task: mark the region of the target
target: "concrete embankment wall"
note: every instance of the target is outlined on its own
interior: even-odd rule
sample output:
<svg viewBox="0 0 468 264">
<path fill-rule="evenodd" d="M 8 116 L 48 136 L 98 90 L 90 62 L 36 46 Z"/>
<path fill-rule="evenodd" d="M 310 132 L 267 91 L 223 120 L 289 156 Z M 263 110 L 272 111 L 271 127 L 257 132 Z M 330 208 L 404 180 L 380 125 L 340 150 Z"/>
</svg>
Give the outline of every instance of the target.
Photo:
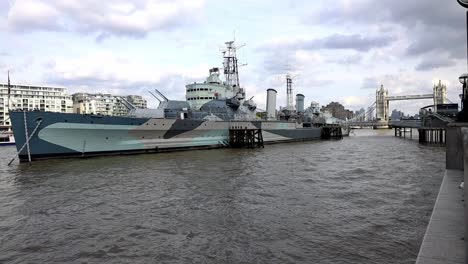
<svg viewBox="0 0 468 264">
<path fill-rule="evenodd" d="M 464 170 L 464 152 L 466 148 L 464 148 L 462 132 L 462 128 L 468 127 L 468 123 L 453 123 L 448 125 L 447 129 L 446 140 L 446 169 Z"/>
<path fill-rule="evenodd" d="M 468 123 L 457 123 L 455 124 L 450 124 L 447 129 L 446 148 L 446 171 L 440 189 L 423 242 L 420 249 L 416 263 L 468 263 L 466 258 L 468 250 L 468 243 L 465 242 L 465 238 L 468 238 L 468 206 L 465 197 L 468 197 L 468 185 L 463 190 L 459 187 L 461 182 L 467 182 L 468 178 L 468 170 L 463 170 L 468 167 Z"/>
</svg>

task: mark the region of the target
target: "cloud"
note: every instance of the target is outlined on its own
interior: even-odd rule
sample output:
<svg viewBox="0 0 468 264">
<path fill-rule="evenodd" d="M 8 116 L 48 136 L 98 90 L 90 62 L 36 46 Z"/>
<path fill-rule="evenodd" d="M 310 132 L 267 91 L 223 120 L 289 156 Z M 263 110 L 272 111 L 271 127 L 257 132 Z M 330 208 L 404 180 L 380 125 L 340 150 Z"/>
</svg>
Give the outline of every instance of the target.
<svg viewBox="0 0 468 264">
<path fill-rule="evenodd" d="M 425 25 L 424 27 L 415 29 L 412 35 L 417 38 L 410 38 L 411 42 L 405 51 L 405 54 L 411 56 L 427 55 L 430 53 L 445 53 L 449 54 L 451 58 L 456 59 L 465 58 L 466 50 L 464 43 L 466 43 L 466 33 L 459 33 L 465 30 L 460 31 L 451 29 L 444 28 L 437 26 L 430 27 Z M 433 32 L 435 33 L 428 33 Z"/>
<path fill-rule="evenodd" d="M 364 78 L 362 87 L 372 88 L 371 86 L 376 84 L 378 85 L 373 87 L 376 89 L 383 85 L 385 89 L 389 89 L 389 95 L 402 95 L 423 94 L 432 93 L 433 86 L 432 81 L 427 79 L 423 76 L 417 76 L 411 73 L 404 71 L 400 71 L 393 74 L 387 74 L 369 77 Z"/>
<path fill-rule="evenodd" d="M 333 63 L 341 64 L 349 66 L 352 65 L 358 65 L 362 62 L 363 58 L 363 56 L 359 53 L 358 53 L 351 55 L 347 56 L 343 56 L 337 59 L 332 59 L 328 60 L 328 62 Z"/>
<path fill-rule="evenodd" d="M 340 23 L 358 22 L 389 23 L 403 24 L 414 26 L 418 24 L 425 24 L 431 26 L 441 26 L 451 28 L 460 26 L 459 22 L 464 20 L 463 14 L 464 10 L 456 1 L 444 2 L 443 4 L 438 0 L 410 1 L 380 0 L 378 3 L 373 0 L 353 0 L 351 5 L 343 5 L 341 0 L 334 3 L 327 3 L 328 7 L 315 14 L 311 14 L 313 19 L 304 20 L 304 22 L 310 21 L 314 22 L 319 18 L 321 22 Z"/>
<path fill-rule="evenodd" d="M 353 50 L 361 52 L 366 52 L 374 48 L 381 48 L 390 45 L 395 39 L 392 35 L 370 36 L 363 36 L 360 34 L 345 35 L 341 34 L 334 34 L 323 38 L 289 40 L 273 42 L 263 45 L 258 48 L 260 50 L 277 50 L 282 49 L 305 50 L 316 50 L 320 49 L 337 50 Z"/>
<path fill-rule="evenodd" d="M 365 37 L 359 34 L 347 35 L 334 34 L 325 38 L 303 43 L 304 47 L 310 49 L 318 48 L 331 49 L 349 49 L 359 51 L 368 51 L 373 48 L 378 48 L 387 46 L 396 39 L 391 36 L 383 36 Z"/>
<path fill-rule="evenodd" d="M 37 31 L 65 31 L 78 32 L 84 34 L 97 34 L 98 41 L 110 36 L 143 37 L 153 31 L 164 30 L 196 22 L 203 12 L 204 0 L 139 0 L 127 1 L 123 0 L 107 1 L 82 0 L 78 1 L 60 0 L 16 0 L 8 11 L 7 20 L 8 29 L 12 31 L 26 32 Z"/>
<path fill-rule="evenodd" d="M 184 99 L 185 91 L 185 85 L 194 81 L 201 81 L 207 76 L 209 67 L 206 65 L 200 65 L 194 68 L 187 68 L 175 66 L 168 66 L 164 68 L 159 68 L 139 63 L 136 63 L 124 58 L 118 57 L 110 53 L 97 53 L 83 57 L 71 59 L 65 58 L 56 58 L 42 64 L 48 68 L 43 78 L 50 84 L 68 87 L 70 93 L 79 92 L 94 92 L 109 93 L 121 95 L 132 94 L 149 95 L 146 91 L 156 88 L 165 93 L 168 98 L 175 99 Z M 106 67 L 102 67 L 102 61 L 106 61 Z"/>
<path fill-rule="evenodd" d="M 339 101 L 340 102 L 346 107 L 344 108 L 350 109 L 355 111 L 360 109 L 363 108 L 367 109 L 372 103 L 372 98 L 374 98 L 371 93 L 369 96 L 348 96 L 340 98 Z"/>
<path fill-rule="evenodd" d="M 376 36 L 363 36 L 359 34 L 344 35 L 340 34 L 334 34 L 323 38 L 305 39 L 292 39 L 290 38 L 271 40 L 257 46 L 256 49 L 263 57 L 263 63 L 262 68 L 269 74 L 275 75 L 288 72 L 297 73 L 302 73 L 310 69 L 329 62 L 341 64 L 347 66 L 360 63 L 363 59 L 362 53 L 375 49 L 385 47 L 391 44 L 395 39 L 392 35 Z M 326 54 L 331 58 L 325 58 L 320 51 L 336 51 L 334 54 Z M 355 52 L 351 54 L 346 53 L 353 49 Z"/>
<path fill-rule="evenodd" d="M 256 49 L 263 58 L 263 63 L 262 67 L 266 73 L 276 75 L 288 72 L 299 74 L 312 74 L 311 69 L 315 69 L 320 66 L 325 66 L 331 62 L 345 66 L 356 65 L 360 64 L 363 59 L 362 53 L 372 50 L 388 46 L 395 40 L 391 35 L 383 36 L 363 36 L 359 34 L 344 35 L 338 34 L 334 34 L 323 38 L 305 39 L 293 39 L 289 38 L 270 40 L 257 46 Z M 333 83 L 326 80 L 322 85 Z M 350 51 L 354 51 L 353 53 L 349 54 Z M 308 77 L 305 78 L 315 81 Z"/>
<path fill-rule="evenodd" d="M 438 56 L 430 56 L 428 55 L 417 65 L 415 69 L 419 71 L 427 71 L 439 68 L 448 67 L 450 67 L 456 65 L 456 63 L 453 59 L 445 58 Z"/>
<path fill-rule="evenodd" d="M 264 50 L 265 52 L 263 55 L 263 69 L 270 74 L 284 74 L 288 72 L 293 73 L 299 73 L 303 71 L 307 66 L 312 65 L 318 65 L 323 64 L 324 60 L 320 54 L 316 52 L 306 50 L 282 49 L 276 50 Z"/>
<path fill-rule="evenodd" d="M 369 27 L 369 25 L 382 25 L 380 31 L 385 34 L 383 27 L 390 25 L 398 26 L 401 33 L 407 36 L 403 37 L 410 41 L 406 50 L 407 55 L 416 56 L 434 51 L 446 51 L 454 58 L 458 58 L 463 54 L 464 42 L 465 22 L 464 9 L 460 7 L 456 1 L 425 0 L 415 1 L 406 1 L 384 0 L 377 1 L 371 0 L 355 0 L 352 5 L 343 4 L 343 1 L 338 1 L 333 4 L 328 4 L 328 7 L 316 13 L 311 14 L 303 19 L 305 24 L 314 23 L 319 21 L 323 24 L 329 24 L 345 26 L 360 26 Z"/>
<path fill-rule="evenodd" d="M 364 89 L 378 89 L 380 85 L 375 77 L 368 77 L 363 79 L 361 88 Z"/>
</svg>

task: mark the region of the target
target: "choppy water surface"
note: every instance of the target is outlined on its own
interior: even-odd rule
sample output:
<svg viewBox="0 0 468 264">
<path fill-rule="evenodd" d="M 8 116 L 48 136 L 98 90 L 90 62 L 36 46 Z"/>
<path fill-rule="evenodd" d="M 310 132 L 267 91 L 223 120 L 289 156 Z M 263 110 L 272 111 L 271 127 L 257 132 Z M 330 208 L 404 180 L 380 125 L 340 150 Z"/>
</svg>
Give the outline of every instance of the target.
<svg viewBox="0 0 468 264">
<path fill-rule="evenodd" d="M 264 149 L 250 150 L 227 149 L 179 152 L 161 154 L 36 162 L 30 167 L 24 164 L 5 165 L 16 150 L 11 147 L 0 148 L 0 263 L 413 263 L 417 255 L 443 175 L 445 154 L 444 148 L 418 145 L 419 143 L 392 137 L 391 131 L 362 130 L 341 141 L 329 141 L 268 145 Z"/>
</svg>

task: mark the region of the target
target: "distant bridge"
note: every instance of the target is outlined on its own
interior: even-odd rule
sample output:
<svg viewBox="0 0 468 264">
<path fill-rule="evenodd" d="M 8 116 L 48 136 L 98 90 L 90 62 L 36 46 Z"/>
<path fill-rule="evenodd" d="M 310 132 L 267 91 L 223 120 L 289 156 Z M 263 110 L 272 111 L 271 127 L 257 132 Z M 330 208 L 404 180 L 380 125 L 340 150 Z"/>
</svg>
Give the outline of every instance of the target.
<svg viewBox="0 0 468 264">
<path fill-rule="evenodd" d="M 345 124 L 347 124 L 350 126 L 365 127 L 389 127 L 398 126 L 410 128 L 417 128 L 421 127 L 421 120 L 419 119 L 415 119 L 413 120 L 391 120 L 387 122 L 385 121 L 349 121 Z"/>
<path fill-rule="evenodd" d="M 437 112 L 437 104 L 444 104 L 448 102 L 447 95 L 446 86 L 439 81 L 439 84 L 434 86 L 432 94 L 411 95 L 395 96 L 388 96 L 388 90 L 383 88 L 383 84 L 376 92 L 376 101 L 371 104 L 364 112 L 357 116 L 345 122 L 347 124 L 351 126 L 372 127 L 380 127 L 382 128 L 387 127 L 392 124 L 389 118 L 389 101 L 413 100 L 428 99 L 433 99 L 435 108 L 433 112 Z"/>
</svg>

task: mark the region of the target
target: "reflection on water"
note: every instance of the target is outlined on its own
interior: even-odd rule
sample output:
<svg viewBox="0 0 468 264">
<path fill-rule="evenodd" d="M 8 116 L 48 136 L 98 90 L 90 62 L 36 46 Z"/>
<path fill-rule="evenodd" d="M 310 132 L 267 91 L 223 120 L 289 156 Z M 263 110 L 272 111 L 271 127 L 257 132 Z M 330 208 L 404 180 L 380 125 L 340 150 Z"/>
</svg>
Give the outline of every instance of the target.
<svg viewBox="0 0 468 264">
<path fill-rule="evenodd" d="M 360 130 L 344 140 L 268 145 L 264 149 L 248 150 L 225 149 L 83 159 L 56 160 L 37 162 L 30 166 L 23 164 L 6 165 L 16 150 L 11 147 L 1 148 L 0 179 L 0 262 L 23 263 L 221 263 L 414 263 L 443 175 L 444 148 L 420 145 L 413 141 L 394 138 L 389 130 Z"/>
</svg>

